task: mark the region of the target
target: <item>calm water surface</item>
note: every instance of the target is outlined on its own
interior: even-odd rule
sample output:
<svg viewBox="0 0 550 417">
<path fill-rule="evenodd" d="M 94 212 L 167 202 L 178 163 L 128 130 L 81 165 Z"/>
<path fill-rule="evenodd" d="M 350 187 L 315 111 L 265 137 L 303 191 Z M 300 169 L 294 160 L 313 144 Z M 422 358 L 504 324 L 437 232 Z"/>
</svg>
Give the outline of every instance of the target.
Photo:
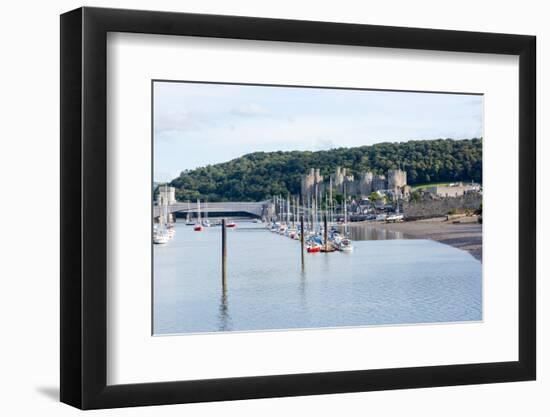
<svg viewBox="0 0 550 417">
<path fill-rule="evenodd" d="M 354 228 L 354 243 L 354 251 L 350 253 L 306 254 L 306 269 L 301 271 L 299 242 L 267 231 L 262 225 L 239 221 L 237 230 L 228 230 L 228 275 L 225 290 L 221 280 L 221 227 L 206 228 L 200 233 L 182 223 L 176 223 L 176 236 L 168 245 L 154 245 L 154 334 L 262 330 L 469 321 L 482 319 L 482 264 L 466 252 L 433 241 L 402 239 L 402 235 L 363 228 Z"/>
</svg>

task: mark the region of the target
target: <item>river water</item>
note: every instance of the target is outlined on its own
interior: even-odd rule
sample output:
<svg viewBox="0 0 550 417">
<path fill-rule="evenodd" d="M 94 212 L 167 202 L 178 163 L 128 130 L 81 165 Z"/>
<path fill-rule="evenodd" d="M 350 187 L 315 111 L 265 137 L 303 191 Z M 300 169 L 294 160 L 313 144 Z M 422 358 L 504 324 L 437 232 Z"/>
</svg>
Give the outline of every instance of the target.
<svg viewBox="0 0 550 417">
<path fill-rule="evenodd" d="M 244 221 L 234 230 L 228 229 L 228 272 L 225 289 L 221 277 L 221 227 L 212 227 L 198 233 L 182 222 L 176 224 L 176 236 L 167 245 L 154 245 L 154 273 L 153 318 L 155 334 L 165 334 L 263 330 L 469 321 L 482 320 L 482 264 L 466 252 L 434 241 L 403 239 L 400 234 L 353 227 L 354 252 L 305 254 L 305 271 L 301 269 L 299 242 L 267 231 L 262 225 Z"/>
</svg>

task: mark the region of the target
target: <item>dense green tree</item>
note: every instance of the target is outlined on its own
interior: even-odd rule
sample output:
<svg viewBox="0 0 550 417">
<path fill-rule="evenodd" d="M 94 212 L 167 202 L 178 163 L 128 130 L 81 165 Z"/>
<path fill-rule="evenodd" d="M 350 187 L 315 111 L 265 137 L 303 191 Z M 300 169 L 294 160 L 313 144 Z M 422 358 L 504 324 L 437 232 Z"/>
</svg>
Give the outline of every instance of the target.
<svg viewBox="0 0 550 417">
<path fill-rule="evenodd" d="M 170 183 L 176 190 L 176 196 L 178 200 L 208 199 L 208 201 L 260 201 L 274 195 L 298 194 L 300 190 L 300 177 L 311 168 L 319 168 L 322 175 L 329 175 L 339 166 L 346 168 L 354 175 L 369 170 L 377 174 L 386 174 L 388 169 L 402 168 L 407 172 L 408 185 L 434 182 L 473 181 L 482 183 L 482 139 L 475 138 L 462 140 L 442 139 L 386 143 L 350 148 L 339 148 L 323 151 L 257 152 L 245 155 L 227 162 L 184 171 Z"/>
</svg>

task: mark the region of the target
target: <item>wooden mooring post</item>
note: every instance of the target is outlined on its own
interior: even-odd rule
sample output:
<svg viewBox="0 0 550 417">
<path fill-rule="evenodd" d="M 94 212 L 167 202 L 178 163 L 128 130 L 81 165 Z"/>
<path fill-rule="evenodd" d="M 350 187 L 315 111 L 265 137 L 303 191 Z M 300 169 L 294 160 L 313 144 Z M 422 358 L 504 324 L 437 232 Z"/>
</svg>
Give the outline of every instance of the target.
<svg viewBox="0 0 550 417">
<path fill-rule="evenodd" d="M 305 267 L 305 261 L 304 257 L 305 247 L 305 234 L 304 221 L 304 217 L 303 213 L 300 217 L 300 229 L 301 227 L 300 233 L 300 237 L 301 257 L 301 263 L 302 271 Z"/>
<path fill-rule="evenodd" d="M 222 231 L 222 284 L 225 288 L 226 283 L 227 269 L 227 238 L 226 219 L 224 218 L 221 225 Z"/>
<path fill-rule="evenodd" d="M 324 240 L 325 252 L 327 252 L 329 251 L 328 240 L 328 228 L 327 219 L 327 215 L 325 212 L 323 220 L 324 222 Z"/>
</svg>

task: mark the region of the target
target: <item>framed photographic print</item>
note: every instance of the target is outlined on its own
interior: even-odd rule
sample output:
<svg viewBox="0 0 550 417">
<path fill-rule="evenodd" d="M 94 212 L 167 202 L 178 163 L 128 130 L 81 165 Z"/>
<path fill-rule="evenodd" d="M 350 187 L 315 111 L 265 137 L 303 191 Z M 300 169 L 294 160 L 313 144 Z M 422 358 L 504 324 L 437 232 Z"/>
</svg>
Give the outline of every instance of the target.
<svg viewBox="0 0 550 417">
<path fill-rule="evenodd" d="M 81 8 L 61 15 L 61 401 L 85 409 L 531 380 L 536 376 L 535 233 L 535 37 L 527 36 L 244 17 L 92 8 Z"/>
</svg>

